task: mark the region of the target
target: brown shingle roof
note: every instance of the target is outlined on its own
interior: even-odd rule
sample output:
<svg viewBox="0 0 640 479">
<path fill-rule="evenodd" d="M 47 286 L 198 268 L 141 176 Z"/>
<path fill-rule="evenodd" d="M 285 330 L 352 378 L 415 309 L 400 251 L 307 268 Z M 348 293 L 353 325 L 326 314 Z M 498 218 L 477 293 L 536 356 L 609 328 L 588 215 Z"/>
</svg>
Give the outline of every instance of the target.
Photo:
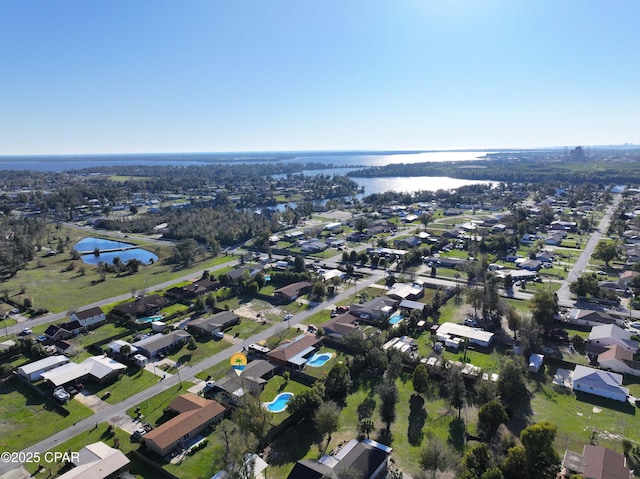
<svg viewBox="0 0 640 479">
<path fill-rule="evenodd" d="M 311 335 L 302 334 L 293 340 L 293 341 L 282 344 L 267 354 L 267 356 L 284 361 L 287 361 L 309 347 L 313 347 L 322 340 Z"/>
<path fill-rule="evenodd" d="M 225 407 L 215 401 L 201 398 L 191 393 L 188 393 L 177 398 L 170 405 L 171 409 L 179 410 L 176 408 L 188 408 L 183 412 L 149 432 L 144 436 L 144 440 L 152 442 L 160 449 L 165 449 L 211 420 L 224 413 Z"/>
</svg>

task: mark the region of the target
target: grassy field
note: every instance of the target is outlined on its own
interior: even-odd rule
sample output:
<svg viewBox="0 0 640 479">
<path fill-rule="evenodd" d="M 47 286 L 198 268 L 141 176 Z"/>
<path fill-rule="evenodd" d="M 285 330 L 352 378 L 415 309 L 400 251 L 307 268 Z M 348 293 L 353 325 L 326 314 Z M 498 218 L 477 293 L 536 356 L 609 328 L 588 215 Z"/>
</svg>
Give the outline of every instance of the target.
<svg viewBox="0 0 640 479">
<path fill-rule="evenodd" d="M 208 357 L 216 354 L 231 346 L 231 343 L 226 340 L 227 339 L 215 340 L 210 337 L 195 337 L 197 348 L 194 350 L 190 350 L 184 345 L 180 350 L 168 356 L 168 357 L 180 365 L 186 365 L 190 366 L 199 363 Z M 171 369 L 170 368 L 169 373 L 175 373 L 175 370 Z"/>
<path fill-rule="evenodd" d="M 92 382 L 87 383 L 85 386 L 87 390 L 101 398 L 103 398 L 106 392 L 110 392 L 109 397 L 102 399 L 111 404 L 115 404 L 152 386 L 158 382 L 158 377 L 144 369 L 129 367 L 124 375 L 119 379 L 114 382 L 103 384 Z"/>
<path fill-rule="evenodd" d="M 69 413 L 66 417 L 53 407 L 53 402 L 50 402 L 18 381 L 14 380 L 0 387 L 0 393 L 2 405 L 0 409 L 0 448 L 6 451 L 19 451 L 40 441 L 55 433 L 73 425 L 80 420 L 92 415 L 93 411 L 74 400 L 69 401 L 64 407 Z"/>
<path fill-rule="evenodd" d="M 198 262 L 188 269 L 179 269 L 166 261 L 173 254 L 170 248 L 147 244 L 139 244 L 155 253 L 159 258 L 155 264 L 141 267 L 138 273 L 131 275 L 106 274 L 105 281 L 100 281 L 100 276 L 96 266 L 85 264 L 80 260 L 72 260 L 68 251 L 77 241 L 90 235 L 84 232 L 68 229 L 62 235 L 68 234 L 69 240 L 66 251 L 55 256 L 48 257 L 42 252 L 13 278 L 3 281 L 1 288 L 7 291 L 11 299 L 21 302 L 27 297 L 32 298 L 34 308 L 44 308 L 53 312 L 69 310 L 106 298 L 145 289 L 149 285 L 153 285 L 174 279 L 189 273 L 209 268 L 221 263 L 234 260 L 233 256 L 221 256 Z M 74 265 L 73 271 L 68 268 L 70 264 Z"/>
<path fill-rule="evenodd" d="M 101 441 L 111 447 L 116 447 L 126 455 L 140 446 L 136 443 L 131 442 L 129 434 L 126 432 L 116 428 L 112 434 L 108 434 L 108 423 L 100 423 L 97 428 L 86 431 L 63 443 L 50 451 L 58 452 L 79 451 L 86 445 Z M 55 476 L 59 473 L 60 469 L 64 466 L 64 462 L 56 463 L 41 461 L 42 462 L 25 464 L 27 470 L 34 477 L 47 477 L 46 475 L 49 471 Z M 150 479 L 157 475 L 154 470 L 134 459 L 128 469 L 129 473 L 133 475 L 136 479 Z M 35 474 L 41 465 L 47 469 L 38 475 Z"/>
</svg>

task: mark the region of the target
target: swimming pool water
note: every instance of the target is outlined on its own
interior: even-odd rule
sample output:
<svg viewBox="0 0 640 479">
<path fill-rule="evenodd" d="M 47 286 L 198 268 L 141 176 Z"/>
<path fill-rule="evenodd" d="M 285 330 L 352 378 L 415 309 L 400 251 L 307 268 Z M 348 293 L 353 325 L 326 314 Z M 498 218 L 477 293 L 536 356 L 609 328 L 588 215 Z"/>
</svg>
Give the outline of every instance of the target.
<svg viewBox="0 0 640 479">
<path fill-rule="evenodd" d="M 332 353 L 323 353 L 319 354 L 315 354 L 308 360 L 306 364 L 312 367 L 320 367 L 324 365 L 328 361 L 332 358 Z"/>
<path fill-rule="evenodd" d="M 275 413 L 282 412 L 285 410 L 289 401 L 294 395 L 293 393 L 286 392 L 280 394 L 272 401 L 268 403 L 265 403 L 266 408 L 270 411 Z"/>
<path fill-rule="evenodd" d="M 401 315 L 396 315 L 398 314 L 391 316 L 389 319 L 389 323 L 392 325 L 394 325 L 398 323 L 403 319 Z"/>
</svg>

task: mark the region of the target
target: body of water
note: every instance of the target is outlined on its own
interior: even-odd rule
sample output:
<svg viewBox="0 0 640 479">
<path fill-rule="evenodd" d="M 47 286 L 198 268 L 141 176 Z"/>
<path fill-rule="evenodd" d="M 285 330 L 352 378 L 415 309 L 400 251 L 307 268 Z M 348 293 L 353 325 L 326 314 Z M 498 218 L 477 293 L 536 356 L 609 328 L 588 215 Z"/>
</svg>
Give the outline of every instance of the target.
<svg viewBox="0 0 640 479">
<path fill-rule="evenodd" d="M 122 251 L 102 252 L 97 256 L 92 253 L 82 255 L 82 261 L 87 264 L 96 265 L 101 262 L 108 263 L 113 263 L 114 258 L 119 257 L 122 263 L 127 263 L 129 260 L 136 259 L 140 261 L 144 264 L 148 264 L 155 263 L 158 259 L 157 255 L 140 248 L 135 248 Z"/>
<path fill-rule="evenodd" d="M 446 151 L 399 154 L 363 154 L 351 153 L 319 154 L 308 153 L 297 155 L 290 153 L 255 153 L 233 154 L 211 153 L 103 155 L 51 156 L 24 156 L 18 157 L 0 156 L 0 170 L 24 170 L 57 172 L 96 167 L 127 165 L 173 165 L 177 166 L 219 164 L 264 163 L 266 159 L 273 162 L 290 162 L 301 163 L 314 162 L 337 166 L 357 165 L 362 166 L 379 166 L 388 164 L 471 160 L 483 157 L 491 152 L 477 151 Z"/>
<path fill-rule="evenodd" d="M 77 251 L 81 253 L 93 253 L 96 248 L 100 250 L 108 250 L 125 248 L 133 246 L 132 244 L 128 243 L 91 237 L 87 237 L 79 241 L 73 248 Z"/>
</svg>

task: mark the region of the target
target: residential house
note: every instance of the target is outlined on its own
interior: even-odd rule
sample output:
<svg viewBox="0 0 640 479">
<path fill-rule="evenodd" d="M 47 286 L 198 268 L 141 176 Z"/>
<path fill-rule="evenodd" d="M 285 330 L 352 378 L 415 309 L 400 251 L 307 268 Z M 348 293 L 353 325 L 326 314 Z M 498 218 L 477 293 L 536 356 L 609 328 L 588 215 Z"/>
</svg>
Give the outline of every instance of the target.
<svg viewBox="0 0 640 479">
<path fill-rule="evenodd" d="M 351 469 L 356 471 L 359 477 L 366 479 L 378 479 L 386 476 L 389 458 L 392 448 L 369 439 L 363 441 L 351 440 L 332 455 L 326 455 L 317 460 L 310 460 L 304 459 L 297 462 L 286 479 L 315 479 L 326 478 L 337 479 L 342 476 L 342 471 Z"/>
<path fill-rule="evenodd" d="M 114 340 L 106 346 L 106 351 L 108 355 L 117 358 L 124 360 L 127 360 L 129 357 L 138 353 L 138 349 L 134 346 L 126 341 L 122 340 Z M 124 346 L 128 346 L 129 352 L 123 355 L 121 351 Z"/>
<path fill-rule="evenodd" d="M 550 231 L 544 241 L 545 244 L 550 245 L 560 245 L 564 239 L 565 235 L 567 234 L 563 231 L 559 231 L 555 230 L 556 231 Z"/>
<path fill-rule="evenodd" d="M 134 301 L 121 304 L 116 306 L 112 309 L 112 313 L 122 317 L 129 316 L 136 318 L 151 316 L 159 312 L 162 308 L 166 306 L 168 302 L 165 298 L 159 295 L 150 295 L 139 298 Z"/>
<path fill-rule="evenodd" d="M 373 299 L 362 304 L 354 304 L 350 306 L 351 313 L 363 320 L 368 321 L 375 321 L 390 316 L 395 309 L 399 302 L 400 301 L 387 296 L 382 296 Z"/>
<path fill-rule="evenodd" d="M 86 329 L 77 321 L 73 321 L 57 325 L 51 325 L 45 330 L 44 335 L 49 339 L 53 341 L 63 340 L 72 338 L 76 336 Z"/>
<path fill-rule="evenodd" d="M 266 384 L 276 371 L 276 367 L 265 360 L 253 360 L 248 363 L 240 375 L 236 374 L 235 370 L 229 370 L 225 377 L 217 381 L 209 388 L 205 390 L 205 396 L 213 398 L 225 405 L 238 405 L 240 400 L 247 392 L 253 395 L 258 396 L 262 393 Z"/>
<path fill-rule="evenodd" d="M 140 352 L 149 358 L 155 357 L 160 354 L 165 354 L 170 351 L 176 350 L 182 345 L 189 341 L 192 336 L 187 332 L 183 330 L 178 330 L 165 334 L 158 333 L 135 342 L 131 345 L 136 347 Z"/>
<path fill-rule="evenodd" d="M 353 315 L 350 313 L 346 313 L 341 315 L 336 316 L 323 324 L 322 326 L 325 336 L 338 339 L 342 337 L 351 331 L 359 328 L 357 321 L 358 321 L 358 317 Z"/>
<path fill-rule="evenodd" d="M 219 281 L 212 281 L 208 279 L 201 279 L 192 283 L 192 284 L 181 287 L 176 287 L 169 289 L 165 294 L 174 298 L 179 301 L 189 301 L 193 300 L 199 296 L 209 293 L 220 286 Z"/>
<path fill-rule="evenodd" d="M 303 369 L 309 357 L 313 355 L 317 350 L 319 344 L 322 340 L 314 335 L 302 334 L 292 339 L 281 343 L 278 347 L 267 353 L 267 359 L 273 363 L 299 370 Z"/>
<path fill-rule="evenodd" d="M 301 241 L 300 244 L 301 252 L 310 254 L 318 253 L 326 250 L 329 246 L 328 244 L 317 239 L 313 239 L 308 241 Z"/>
<path fill-rule="evenodd" d="M 406 249 L 410 249 L 415 248 L 421 246 L 422 241 L 419 237 L 415 236 L 410 236 L 408 237 L 394 240 L 394 246 L 397 248 Z"/>
<path fill-rule="evenodd" d="M 566 318 L 569 323 L 590 326 L 595 326 L 605 324 L 614 324 L 621 326 L 625 324 L 625 319 L 621 317 L 615 316 L 604 312 L 591 310 L 586 310 L 575 308 L 573 308 L 569 313 Z"/>
<path fill-rule="evenodd" d="M 128 367 L 104 355 L 100 356 L 89 357 L 79 364 L 70 362 L 52 370 L 41 374 L 42 378 L 47 381 L 55 387 L 67 385 L 88 379 L 101 383 L 107 382 L 116 378 L 125 371 Z"/>
<path fill-rule="evenodd" d="M 568 221 L 556 220 L 551 222 L 550 227 L 551 229 L 556 230 L 560 230 L 574 232 L 577 230 L 577 222 L 572 221 Z"/>
<path fill-rule="evenodd" d="M 106 316 L 104 312 L 98 307 L 93 307 L 88 309 L 80 311 L 75 312 L 70 315 L 70 319 L 72 322 L 77 321 L 81 326 L 90 330 L 98 327 L 102 325 L 106 322 Z"/>
<path fill-rule="evenodd" d="M 232 283 L 237 284 L 241 278 L 245 275 L 250 278 L 254 278 L 257 274 L 263 270 L 263 265 L 259 264 L 260 265 L 250 265 L 241 267 L 231 271 L 226 274 L 230 279 Z"/>
<path fill-rule="evenodd" d="M 592 361 L 597 362 L 599 367 L 604 370 L 608 370 L 623 374 L 628 374 L 636 376 L 640 376 L 640 361 L 635 361 L 633 353 L 626 349 L 616 344 L 607 347 L 593 346 L 589 343 L 586 348 L 587 355 Z"/>
<path fill-rule="evenodd" d="M 166 412 L 176 414 L 176 416 L 142 436 L 141 441 L 147 449 L 161 456 L 166 456 L 178 447 L 193 439 L 208 426 L 222 419 L 226 410 L 224 406 L 215 401 L 203 398 L 191 393 L 186 393 L 173 400 L 169 405 Z"/>
<path fill-rule="evenodd" d="M 522 259 L 516 260 L 516 264 L 519 268 L 524 269 L 530 271 L 539 271 L 542 267 L 542 261 L 526 258 L 528 259 Z"/>
<path fill-rule="evenodd" d="M 424 296 L 424 288 L 415 284 L 411 283 L 401 283 L 397 282 L 387 291 L 387 296 L 401 301 L 406 299 L 411 300 L 415 300 L 420 298 Z"/>
<path fill-rule="evenodd" d="M 58 354 L 64 354 L 62 355 L 70 356 L 70 355 L 73 350 L 75 346 L 71 343 L 65 340 L 58 340 L 53 343 L 53 346 Z"/>
<path fill-rule="evenodd" d="M 51 356 L 27 364 L 17 368 L 18 375 L 32 382 L 42 379 L 42 374 L 52 370 L 70 362 L 69 358 L 63 355 L 57 355 Z"/>
<path fill-rule="evenodd" d="M 629 394 L 629 389 L 622 386 L 623 378 L 621 374 L 610 372 L 579 365 L 577 365 L 573 373 L 572 386 L 572 391 L 579 391 L 604 397 L 620 401 L 626 402 Z"/>
<path fill-rule="evenodd" d="M 480 346 L 487 347 L 491 344 L 494 334 L 490 332 L 451 322 L 446 322 L 439 326 L 436 333 L 438 340 L 446 341 L 447 338 L 467 338 L 469 342 Z"/>
<path fill-rule="evenodd" d="M 633 479 L 634 473 L 628 468 L 625 455 L 616 452 L 602 446 L 592 445 L 584 445 L 582 454 L 566 450 L 562 462 L 562 467 L 559 477 L 568 479 L 574 475 L 579 475 L 587 479 Z"/>
<path fill-rule="evenodd" d="M 589 344 L 603 347 L 607 347 L 617 345 L 625 350 L 630 352 L 632 355 L 638 353 L 638 341 L 631 339 L 631 333 L 627 330 L 621 328 L 613 324 L 602 325 L 594 326 L 589 334 L 588 341 Z"/>
<path fill-rule="evenodd" d="M 303 281 L 299 282 L 296 282 L 280 288 L 274 291 L 273 295 L 275 299 L 278 303 L 289 303 L 293 301 L 300 296 L 308 293 L 311 289 L 312 283 L 308 281 Z"/>
<path fill-rule="evenodd" d="M 240 323 L 240 317 L 232 311 L 222 311 L 211 316 L 196 319 L 188 322 L 187 325 L 187 331 L 196 336 L 211 336 L 216 333 L 220 332 Z"/>
<path fill-rule="evenodd" d="M 117 479 L 121 473 L 128 468 L 130 461 L 125 454 L 118 449 L 112 448 L 100 441 L 85 446 L 81 448 L 78 454 L 78 460 L 72 462 L 74 467 L 66 472 L 58 476 L 58 479 L 82 479 L 86 478 L 97 479 Z"/>
</svg>

